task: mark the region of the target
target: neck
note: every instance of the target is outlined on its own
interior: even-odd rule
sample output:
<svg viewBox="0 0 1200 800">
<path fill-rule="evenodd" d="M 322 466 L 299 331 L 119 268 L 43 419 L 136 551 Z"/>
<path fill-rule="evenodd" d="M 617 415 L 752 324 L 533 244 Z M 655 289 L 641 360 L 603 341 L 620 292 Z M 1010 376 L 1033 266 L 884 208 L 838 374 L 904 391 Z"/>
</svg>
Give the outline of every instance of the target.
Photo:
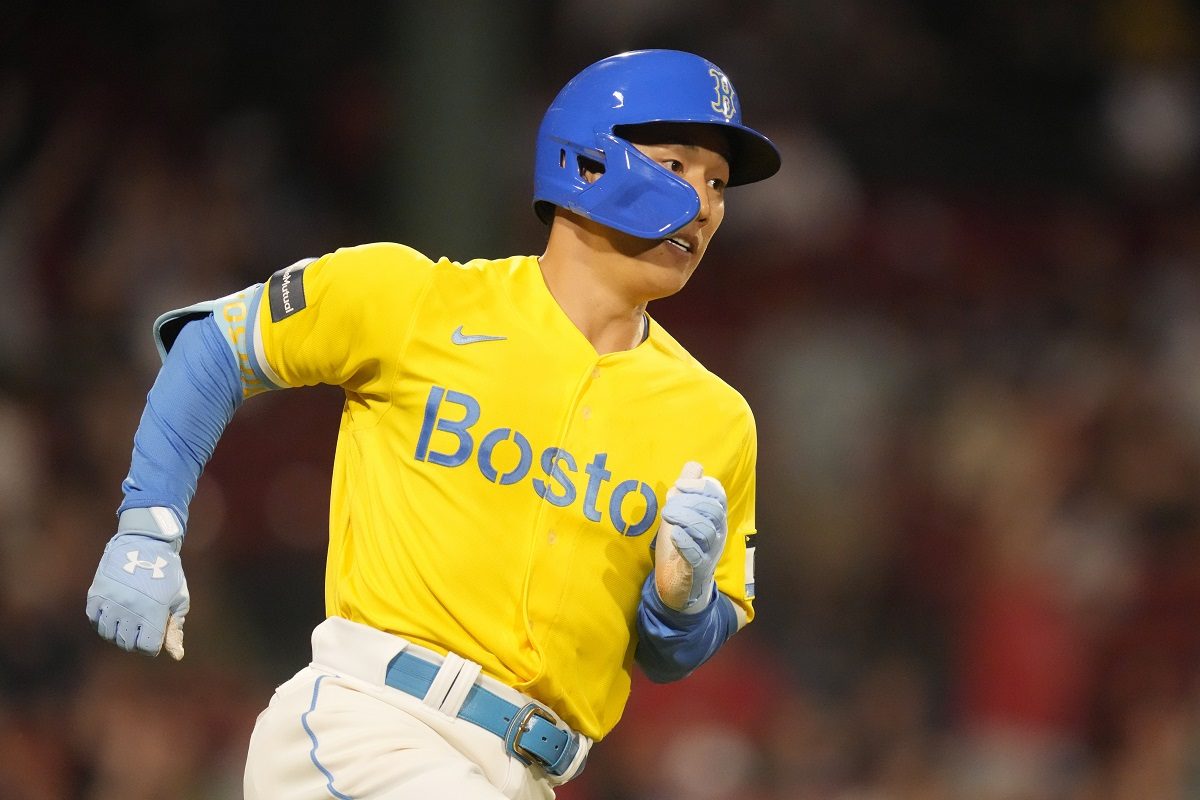
<svg viewBox="0 0 1200 800">
<path fill-rule="evenodd" d="M 631 349 L 643 340 L 646 307 L 650 298 L 642 297 L 621 278 L 631 268 L 629 256 L 596 241 L 595 234 L 571 220 L 558 219 L 553 226 L 545 253 L 539 259 L 544 280 L 550 292 L 573 324 L 579 329 L 600 355 Z"/>
</svg>

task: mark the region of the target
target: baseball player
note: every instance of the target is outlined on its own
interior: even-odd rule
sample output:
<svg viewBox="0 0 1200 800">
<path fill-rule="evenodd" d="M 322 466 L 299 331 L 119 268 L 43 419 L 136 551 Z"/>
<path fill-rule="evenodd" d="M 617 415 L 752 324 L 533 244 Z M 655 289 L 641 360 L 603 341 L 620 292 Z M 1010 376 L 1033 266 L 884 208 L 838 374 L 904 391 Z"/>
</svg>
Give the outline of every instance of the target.
<svg viewBox="0 0 1200 800">
<path fill-rule="evenodd" d="M 196 483 L 224 428 L 243 400 L 264 391 L 325 383 L 341 386 L 346 395 L 332 477 L 325 620 L 313 630 L 313 662 L 278 688 L 252 733 L 245 774 L 247 798 L 546 798 L 581 770 L 590 747 L 613 729 L 626 703 L 634 662 L 655 682 L 688 675 L 752 618 L 756 432 L 745 399 L 707 370 L 646 313 L 647 303 L 682 289 L 723 220 L 725 188 L 768 178 L 780 165 L 771 141 L 742 124 L 739 98 L 724 71 L 700 56 L 650 49 L 615 55 L 586 68 L 560 91 L 544 117 L 536 142 L 534 207 L 550 228 L 544 254 L 462 263 L 431 259 L 401 244 L 370 244 L 296 262 L 245 291 L 164 314 L 154 325 L 163 362 L 138 428 L 117 525 L 88 592 L 87 614 L 100 635 L 126 650 L 183 657 L 182 626 L 191 603 L 179 557 Z"/>
</svg>

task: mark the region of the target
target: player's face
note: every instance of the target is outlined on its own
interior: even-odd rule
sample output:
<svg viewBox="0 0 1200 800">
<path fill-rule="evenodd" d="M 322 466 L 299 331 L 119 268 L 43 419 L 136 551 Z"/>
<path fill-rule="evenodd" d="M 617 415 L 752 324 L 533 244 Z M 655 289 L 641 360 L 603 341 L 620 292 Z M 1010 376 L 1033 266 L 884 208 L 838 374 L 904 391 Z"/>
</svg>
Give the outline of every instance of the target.
<svg viewBox="0 0 1200 800">
<path fill-rule="evenodd" d="M 656 296 L 667 296 L 681 289 L 697 266 L 724 217 L 724 191 L 729 179 L 728 148 L 727 140 L 720 132 L 708 126 L 677 124 L 657 124 L 639 127 L 628 138 L 642 153 L 692 186 L 700 198 L 700 211 L 695 219 L 667 238 L 660 240 L 646 240 L 629 237 L 619 245 L 620 249 L 632 256 L 644 267 L 643 278 L 656 284 L 649 289 Z"/>
<path fill-rule="evenodd" d="M 634 144 L 641 152 L 691 185 L 700 198 L 700 210 L 695 220 L 662 242 L 667 252 L 681 252 L 694 258 L 685 259 L 697 264 L 724 217 L 724 191 L 729 179 L 728 161 L 724 153 L 724 138 L 717 133 L 706 129 L 700 129 L 693 134 L 691 143 Z"/>
</svg>

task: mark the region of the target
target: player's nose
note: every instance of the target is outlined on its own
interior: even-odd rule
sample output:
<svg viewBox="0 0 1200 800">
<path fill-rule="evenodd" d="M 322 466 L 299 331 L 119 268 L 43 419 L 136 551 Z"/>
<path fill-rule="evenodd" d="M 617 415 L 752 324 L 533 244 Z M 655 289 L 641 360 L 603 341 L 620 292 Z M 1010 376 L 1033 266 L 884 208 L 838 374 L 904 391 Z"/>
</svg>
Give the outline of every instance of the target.
<svg viewBox="0 0 1200 800">
<path fill-rule="evenodd" d="M 705 181 L 693 182 L 693 186 L 698 194 L 700 202 L 700 209 L 696 219 L 702 225 L 707 224 L 712 212 L 712 199 L 710 195 L 710 189 Z"/>
</svg>

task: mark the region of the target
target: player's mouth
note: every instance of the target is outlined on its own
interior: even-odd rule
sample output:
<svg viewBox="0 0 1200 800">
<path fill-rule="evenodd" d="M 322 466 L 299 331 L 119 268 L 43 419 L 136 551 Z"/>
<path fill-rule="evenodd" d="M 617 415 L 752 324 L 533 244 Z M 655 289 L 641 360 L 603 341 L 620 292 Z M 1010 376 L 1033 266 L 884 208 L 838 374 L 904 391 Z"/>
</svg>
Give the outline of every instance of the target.
<svg viewBox="0 0 1200 800">
<path fill-rule="evenodd" d="M 666 238 L 665 242 L 686 253 L 690 254 L 695 252 L 696 246 L 695 240 L 679 236 Z"/>
</svg>

